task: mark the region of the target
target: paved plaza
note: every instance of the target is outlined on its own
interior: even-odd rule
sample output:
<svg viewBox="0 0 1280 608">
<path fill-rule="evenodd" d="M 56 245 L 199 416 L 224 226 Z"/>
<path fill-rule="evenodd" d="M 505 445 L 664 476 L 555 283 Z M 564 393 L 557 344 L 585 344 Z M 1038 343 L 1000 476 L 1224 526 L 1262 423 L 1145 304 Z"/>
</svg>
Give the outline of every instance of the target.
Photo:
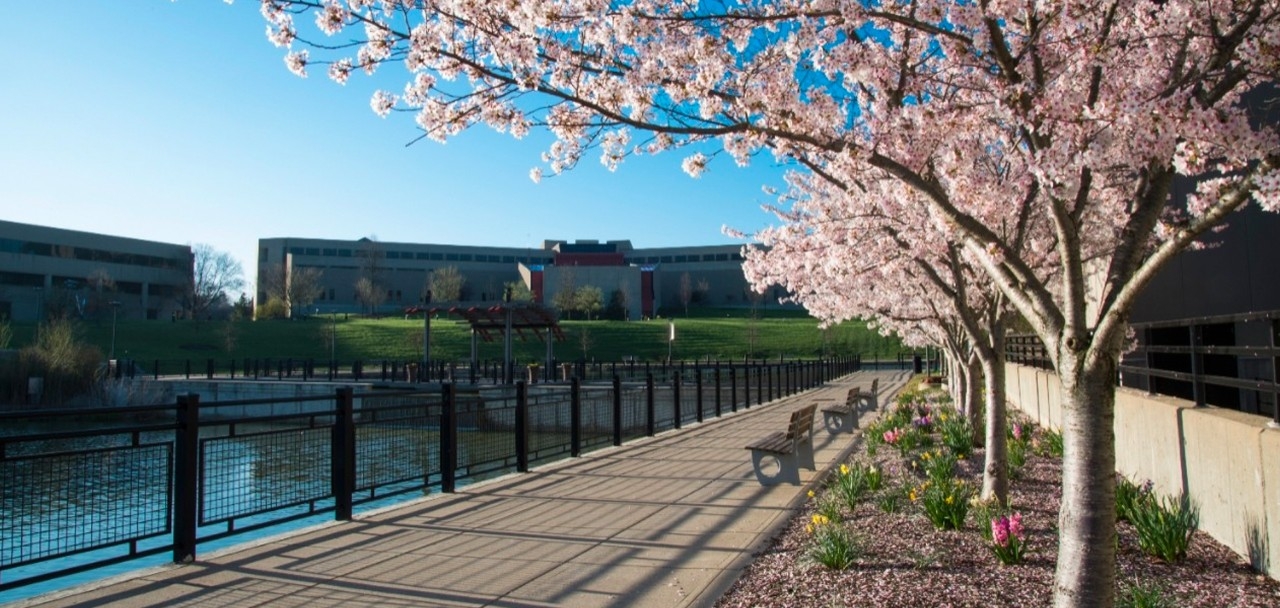
<svg viewBox="0 0 1280 608">
<path fill-rule="evenodd" d="M 842 401 L 851 386 L 869 387 L 878 377 L 881 406 L 904 385 L 906 372 L 857 372 L 814 390 L 618 448 L 605 449 L 517 475 L 462 488 L 455 494 L 434 495 L 416 502 L 201 557 L 198 563 L 152 570 L 133 577 L 22 602 L 18 606 L 62 607 L 67 606 L 308 606 L 494 606 L 498 607 L 711 606 L 791 517 L 816 478 L 847 455 L 859 434 L 829 434 L 818 419 L 813 435 L 818 472 L 802 471 L 802 485 L 761 486 L 756 480 L 745 445 L 786 425 L 792 409 L 819 401 Z M 863 411 L 863 421 L 875 414 Z"/>
</svg>

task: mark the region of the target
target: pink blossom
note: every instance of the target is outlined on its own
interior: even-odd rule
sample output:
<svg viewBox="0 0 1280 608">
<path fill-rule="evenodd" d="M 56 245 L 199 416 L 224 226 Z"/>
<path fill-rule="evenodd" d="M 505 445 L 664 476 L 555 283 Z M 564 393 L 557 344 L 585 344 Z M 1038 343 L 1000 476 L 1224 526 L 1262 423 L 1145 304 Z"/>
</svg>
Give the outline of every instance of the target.
<svg viewBox="0 0 1280 608">
<path fill-rule="evenodd" d="M 306 71 L 306 67 L 308 60 L 309 54 L 307 50 L 303 50 L 295 52 L 291 52 L 286 55 L 285 60 L 286 65 L 290 72 L 297 76 L 305 78 L 307 76 Z"/>
<path fill-rule="evenodd" d="M 370 105 L 374 112 L 381 117 L 386 117 L 394 107 L 397 99 L 395 95 L 381 90 L 375 92 L 370 101 Z"/>
</svg>

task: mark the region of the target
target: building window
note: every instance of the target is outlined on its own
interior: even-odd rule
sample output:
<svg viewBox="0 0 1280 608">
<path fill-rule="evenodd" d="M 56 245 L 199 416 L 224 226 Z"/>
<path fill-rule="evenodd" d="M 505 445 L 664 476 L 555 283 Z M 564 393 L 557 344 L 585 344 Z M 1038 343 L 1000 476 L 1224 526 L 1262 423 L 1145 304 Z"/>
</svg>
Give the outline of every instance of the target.
<svg viewBox="0 0 1280 608">
<path fill-rule="evenodd" d="M 324 248 L 322 255 L 324 256 L 333 257 L 337 257 L 337 250 L 333 248 Z"/>
</svg>

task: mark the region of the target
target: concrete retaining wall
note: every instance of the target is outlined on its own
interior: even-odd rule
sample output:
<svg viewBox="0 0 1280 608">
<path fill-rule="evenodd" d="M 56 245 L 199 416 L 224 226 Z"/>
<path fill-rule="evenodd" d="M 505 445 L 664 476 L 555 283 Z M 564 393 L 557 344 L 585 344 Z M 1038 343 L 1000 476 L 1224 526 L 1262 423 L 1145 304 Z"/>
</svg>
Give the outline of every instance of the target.
<svg viewBox="0 0 1280 608">
<path fill-rule="evenodd" d="M 1218 408 L 1196 408 L 1188 401 L 1118 387 L 1116 395 L 1115 421 L 1117 469 L 1135 482 L 1152 481 L 1158 494 L 1175 495 L 1185 490 L 1200 510 L 1200 528 L 1250 561 L 1257 569 L 1280 581 L 1280 430 L 1269 429 L 1267 417 Z M 1008 364 L 1006 381 L 1009 403 L 1042 426 L 1061 428 L 1061 386 L 1055 373 L 1014 364 Z"/>
<path fill-rule="evenodd" d="M 149 401 L 157 403 L 173 402 L 177 395 L 197 394 L 202 404 L 213 402 L 288 399 L 300 399 L 312 397 L 329 397 L 330 401 L 301 401 L 221 407 L 209 413 L 214 416 L 243 417 L 274 415 L 294 415 L 333 407 L 332 400 L 338 388 L 345 386 L 354 386 L 357 395 L 354 406 L 359 409 L 359 394 L 368 389 L 368 385 L 345 383 L 311 382 L 268 382 L 225 380 L 158 380 L 136 379 L 133 390 L 148 395 Z"/>
</svg>

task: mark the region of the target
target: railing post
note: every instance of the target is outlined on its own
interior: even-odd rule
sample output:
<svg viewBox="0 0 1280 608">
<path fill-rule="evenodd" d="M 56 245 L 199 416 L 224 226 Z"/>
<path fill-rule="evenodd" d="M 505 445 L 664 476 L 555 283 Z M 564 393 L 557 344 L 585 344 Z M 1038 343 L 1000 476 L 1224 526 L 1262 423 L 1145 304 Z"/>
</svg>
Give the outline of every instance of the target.
<svg viewBox="0 0 1280 608">
<path fill-rule="evenodd" d="M 1272 395 L 1273 419 L 1267 426 L 1272 429 L 1280 429 L 1280 356 L 1274 356 L 1274 350 L 1280 342 L 1280 323 L 1273 319 L 1268 319 L 1270 326 L 1270 345 L 1273 350 L 1272 363 Z"/>
<path fill-rule="evenodd" d="M 456 412 L 456 401 L 454 387 L 451 383 L 446 383 L 441 386 L 442 396 L 442 405 L 440 427 L 440 448 L 441 478 L 442 492 L 453 493 L 456 487 L 457 451 L 456 447 L 457 435 Z"/>
<path fill-rule="evenodd" d="M 570 430 L 571 456 L 576 457 L 580 456 L 581 450 L 581 389 L 580 378 L 576 376 L 571 378 L 570 383 Z"/>
<path fill-rule="evenodd" d="M 188 563 L 194 561 L 196 556 L 197 502 L 199 479 L 198 447 L 199 443 L 199 395 L 191 394 L 177 397 L 176 419 L 174 496 L 173 563 Z"/>
<path fill-rule="evenodd" d="M 673 406 L 674 428 L 679 430 L 682 426 L 682 414 L 681 391 L 682 381 L 681 374 L 677 371 L 671 380 L 671 384 L 673 395 Z"/>
<path fill-rule="evenodd" d="M 722 416 L 722 374 L 720 364 L 718 360 L 714 371 L 715 389 L 715 415 L 717 418 Z"/>
<path fill-rule="evenodd" d="M 749 364 L 744 364 L 743 371 L 743 391 L 744 395 L 743 404 L 744 409 L 749 408 L 751 399 L 751 392 L 750 388 L 751 380 L 751 376 Z"/>
<path fill-rule="evenodd" d="M 1205 400 L 1202 363 L 1199 347 L 1202 337 L 1201 326 L 1197 324 L 1192 324 L 1189 329 L 1190 331 L 1190 348 L 1193 400 L 1196 407 L 1205 407 Z"/>
<path fill-rule="evenodd" d="M 620 377 L 615 373 L 613 377 L 613 400 L 612 405 L 613 427 L 613 446 L 621 446 L 623 442 L 622 431 L 622 390 Z"/>
<path fill-rule="evenodd" d="M 768 369 L 762 364 L 756 364 L 756 384 L 756 399 L 757 405 L 765 403 L 765 394 L 763 389 L 764 385 L 764 375 L 768 374 Z M 771 381 L 770 383 L 770 393 L 772 392 Z"/>
<path fill-rule="evenodd" d="M 704 404 L 703 393 L 703 380 L 701 366 L 699 364 L 694 366 L 695 374 L 696 400 L 696 420 L 700 423 L 704 421 L 704 417 L 703 408 Z"/>
<path fill-rule="evenodd" d="M 528 438 L 528 414 L 527 387 L 525 381 L 521 380 L 516 383 L 515 435 L 517 472 L 526 473 L 529 469 Z"/>
<path fill-rule="evenodd" d="M 654 378 L 652 373 L 646 373 L 646 430 L 647 436 L 654 436 L 656 433 L 656 414 L 655 401 Z"/>
<path fill-rule="evenodd" d="M 353 398 L 353 389 L 349 387 L 337 388 L 335 400 L 336 414 L 331 439 L 332 450 L 331 459 L 331 486 L 335 502 L 335 520 L 348 521 L 352 519 L 353 509 L 353 496 L 355 489 L 355 472 L 356 455 Z"/>
<path fill-rule="evenodd" d="M 764 371 L 766 376 L 766 382 L 768 398 L 767 401 L 773 401 L 775 398 L 775 387 L 774 376 L 776 372 L 780 371 L 778 367 L 770 365 L 766 363 L 764 367 Z"/>
</svg>

